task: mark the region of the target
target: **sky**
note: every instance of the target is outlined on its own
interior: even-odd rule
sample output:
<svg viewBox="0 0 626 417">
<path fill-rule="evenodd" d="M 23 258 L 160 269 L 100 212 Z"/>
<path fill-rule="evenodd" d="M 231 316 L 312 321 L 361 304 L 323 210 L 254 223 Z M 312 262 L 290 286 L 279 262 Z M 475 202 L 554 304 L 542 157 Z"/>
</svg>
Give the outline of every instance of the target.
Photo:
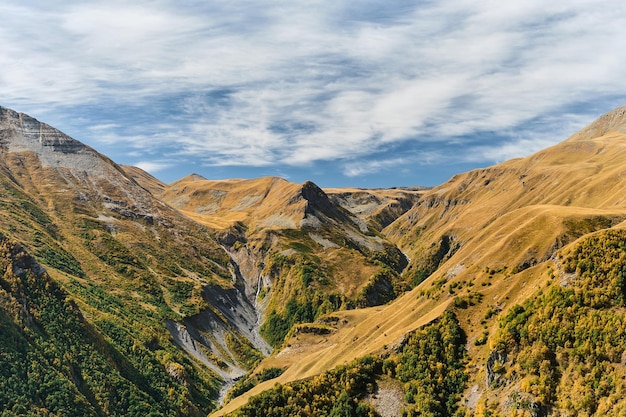
<svg viewBox="0 0 626 417">
<path fill-rule="evenodd" d="M 246 1 L 202 0 L 3 0 L 0 4 L 0 105 L 28 114 L 59 129 L 122 164 L 137 165 L 168 184 L 193 172 L 210 179 L 279 176 L 295 182 L 310 180 L 323 187 L 362 187 L 431 186 L 443 183 L 454 174 L 527 155 L 556 144 L 610 110 L 626 104 L 626 3 L 620 0 L 520 0 L 358 1 L 336 0 L 252 0 Z"/>
</svg>

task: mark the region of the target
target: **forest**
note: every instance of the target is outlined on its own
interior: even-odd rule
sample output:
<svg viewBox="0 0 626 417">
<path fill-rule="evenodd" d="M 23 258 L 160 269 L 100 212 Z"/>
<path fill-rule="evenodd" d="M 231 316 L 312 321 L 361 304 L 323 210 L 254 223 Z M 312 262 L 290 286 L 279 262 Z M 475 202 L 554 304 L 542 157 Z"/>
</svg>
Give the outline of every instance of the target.
<svg viewBox="0 0 626 417">
<path fill-rule="evenodd" d="M 129 319 L 153 321 L 156 317 L 137 316 L 141 311 L 131 311 L 129 306 L 97 286 L 85 286 L 81 291 L 105 312 L 92 324 L 88 323 L 73 298 L 53 280 L 48 275 L 22 247 L 0 235 L 0 304 L 0 416 L 28 415 L 91 416 L 108 415 L 141 416 L 201 416 L 216 406 L 214 400 L 218 381 L 203 370 L 191 364 L 179 350 L 165 339 L 145 331 L 146 327 L 139 324 L 127 325 Z M 193 390 L 188 390 L 189 382 L 193 382 Z M 74 280 L 74 286 L 83 285 Z"/>
</svg>

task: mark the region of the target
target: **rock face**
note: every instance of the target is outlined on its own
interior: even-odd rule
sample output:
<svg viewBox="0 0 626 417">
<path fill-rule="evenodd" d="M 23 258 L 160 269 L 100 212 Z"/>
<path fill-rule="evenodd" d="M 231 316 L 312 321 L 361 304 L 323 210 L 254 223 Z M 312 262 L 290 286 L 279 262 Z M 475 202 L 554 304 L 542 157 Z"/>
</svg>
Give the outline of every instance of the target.
<svg viewBox="0 0 626 417">
<path fill-rule="evenodd" d="M 320 217 L 321 216 L 338 221 L 344 221 L 352 222 L 348 218 L 345 213 L 340 212 L 337 207 L 329 199 L 326 193 L 311 181 L 307 181 L 302 186 L 300 196 L 308 202 L 305 209 L 305 214 Z"/>
<path fill-rule="evenodd" d="M 204 297 L 210 307 L 196 315 L 185 318 L 182 322 L 167 321 L 167 327 L 176 343 L 191 356 L 195 358 L 218 374 L 229 385 L 246 374 L 247 370 L 244 365 L 240 364 L 232 351 L 232 344 L 228 342 L 234 338 L 246 339 L 250 344 L 265 356 L 271 354 L 272 348 L 259 334 L 259 322 L 260 318 L 257 311 L 246 296 L 243 291 L 235 288 L 226 289 L 213 285 L 209 285 L 204 288 Z"/>
<path fill-rule="evenodd" d="M 26 150 L 35 150 L 39 148 L 44 152 L 51 149 L 53 152 L 70 153 L 76 153 L 89 149 L 86 145 L 66 135 L 60 131 L 25 114 L 16 112 L 12 110 L 0 107 L 0 123 L 3 127 L 0 137 L 0 144 L 4 145 L 7 144 L 11 147 L 13 151 Z"/>
<path fill-rule="evenodd" d="M 508 360 L 507 355 L 502 352 L 494 350 L 490 354 L 486 362 L 486 378 L 485 382 L 487 386 L 492 388 L 497 386 L 501 383 L 503 383 L 504 378 L 501 373 L 504 365 Z"/>
<path fill-rule="evenodd" d="M 94 150 L 80 142 L 66 135 L 60 131 L 25 114 L 16 112 L 12 110 L 0 107 L 0 125 L 2 129 L 0 133 L 0 146 L 4 147 L 14 153 L 27 151 L 34 152 L 39 156 L 43 165 L 57 167 L 90 169 L 97 165 L 97 160 L 102 157 Z"/>
</svg>

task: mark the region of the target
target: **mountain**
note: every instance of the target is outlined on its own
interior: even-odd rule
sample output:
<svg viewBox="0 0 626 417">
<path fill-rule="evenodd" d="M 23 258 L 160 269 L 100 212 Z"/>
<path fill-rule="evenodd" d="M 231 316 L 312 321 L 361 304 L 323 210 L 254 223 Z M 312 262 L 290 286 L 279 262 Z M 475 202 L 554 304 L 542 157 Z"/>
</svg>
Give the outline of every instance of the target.
<svg viewBox="0 0 626 417">
<path fill-rule="evenodd" d="M 407 342 L 407 335 L 433 328 L 444 312 L 454 312 L 466 337 L 467 363 L 462 366 L 468 380 L 458 399 L 467 415 L 523 414 L 544 415 L 548 413 L 618 415 L 626 406 L 620 396 L 626 388 L 620 375 L 624 375 L 624 297 L 626 202 L 626 177 L 623 163 L 626 159 L 626 108 L 620 108 L 606 115 L 562 143 L 530 156 L 458 175 L 436 188 L 420 191 L 420 197 L 407 212 L 382 230 L 383 236 L 396 244 L 411 260 L 402 277 L 418 287 L 384 306 L 334 313 L 324 320 L 325 334 L 297 333 L 287 341 L 287 348 L 260 363 L 260 368 L 285 368 L 280 377 L 258 384 L 243 397 L 235 399 L 216 415 L 222 415 L 243 405 L 249 396 L 270 390 L 255 400 L 257 408 L 264 401 L 281 401 L 272 386 L 324 375 L 337 366 L 348 364 L 355 358 L 370 355 L 395 361 Z M 405 392 L 398 406 L 414 411 L 420 402 L 440 396 L 434 388 L 431 394 L 422 393 L 421 400 Z M 596 387 L 600 380 L 587 373 L 604 371 L 610 380 L 603 391 Z M 378 375 L 376 381 L 389 386 L 389 375 L 397 376 L 394 369 Z M 400 379 L 396 386 L 401 391 L 408 381 Z M 431 415 L 447 415 L 439 409 Z M 616 336 L 598 339 L 599 334 Z"/>
<path fill-rule="evenodd" d="M 520 270 L 546 260 L 552 256 L 555 250 L 582 234 L 618 221 L 623 217 L 624 201 L 622 197 L 624 191 L 623 170 L 620 162 L 624 155 L 623 139 L 614 115 L 605 117 L 560 144 L 523 159 L 512 160 L 490 168 L 482 169 L 459 175 L 428 193 L 401 219 L 386 229 L 385 234 L 401 245 L 408 254 L 429 252 L 429 246 L 434 268 L 458 250 L 457 265 L 470 265 L 480 268 L 500 268 L 504 262 Z M 418 260 L 410 266 L 415 277 L 426 276 L 432 271 Z M 605 132 L 595 138 L 589 132 Z M 420 233 L 421 239 L 407 238 Z M 604 120 L 608 118 L 614 122 L 608 125 Z M 491 236 L 501 236 L 497 243 Z"/>
<path fill-rule="evenodd" d="M 150 190 L 141 186 L 119 166 L 91 148 L 28 116 L 0 107 L 0 176 L 1 232 L 35 258 L 78 308 L 91 330 L 92 343 L 108 342 L 113 350 L 104 366 L 113 369 L 134 367 L 133 378 L 123 375 L 135 389 L 148 396 L 136 399 L 166 413 L 204 415 L 215 407 L 219 390 L 224 380 L 245 374 L 245 369 L 269 352 L 269 347 L 254 330 L 257 320 L 256 309 L 239 289 L 241 285 L 229 256 L 209 230 L 155 198 Z M 86 391 L 83 399 L 99 414 L 129 413 L 137 404 L 117 398 L 113 391 L 94 396 Z M 81 391 L 81 379 L 91 378 L 87 369 L 74 374 L 64 374 Z M 217 331 L 205 336 L 195 325 L 198 320 Z M 212 302 L 225 294 L 232 295 L 232 305 Z M 233 307 L 246 313 L 232 315 Z M 30 305 L 27 293 L 24 304 Z"/>
<path fill-rule="evenodd" d="M 105 340 L 114 351 L 103 359 L 106 368 L 133 367 L 137 377 L 122 376 L 156 408 L 165 401 L 177 404 L 161 410 L 165 413 L 205 414 L 215 407 L 220 393 L 273 350 L 260 332 L 277 348 L 293 323 L 312 320 L 322 313 L 348 307 L 386 302 L 403 289 L 398 273 L 406 261 L 400 252 L 345 210 L 331 203 L 325 193 L 312 183 L 292 184 L 276 179 L 252 185 L 244 191 L 230 196 L 240 210 L 257 209 L 220 228 L 215 219 L 236 208 L 225 206 L 213 217 L 199 215 L 169 199 L 185 181 L 201 186 L 207 181 L 195 175 L 168 186 L 138 168 L 121 166 L 56 129 L 21 113 L 0 107 L 0 198 L 2 222 L 0 232 L 43 267 L 33 267 L 61 289 L 61 298 L 70 299 L 95 345 Z M 82 400 L 99 414 L 126 413 L 137 404 L 121 403 L 110 395 L 83 392 L 82 379 L 91 378 L 89 371 L 66 368 L 58 370 L 83 396 Z M 249 193 L 270 193 L 261 205 L 254 205 Z M 200 188 L 193 191 L 192 200 L 203 204 L 214 204 L 202 197 Z M 27 293 L 22 299 L 27 307 L 31 301 Z M 379 294 L 374 290 L 382 286 L 386 292 Z M 29 346 L 35 353 L 41 348 Z"/>
<path fill-rule="evenodd" d="M 0 408 L 11 414 L 138 415 L 358 415 L 468 415 L 620 415 L 626 412 L 626 274 L 626 173 L 626 108 L 616 109 L 559 144 L 527 157 L 457 175 L 438 187 L 401 189 L 321 189 L 311 181 L 299 185 L 276 177 L 213 181 L 194 174 L 168 185 L 137 168 L 118 165 L 91 148 L 26 115 L 0 107 L 0 255 L 4 273 L 0 280 Z"/>
<path fill-rule="evenodd" d="M 273 177 L 245 180 L 210 181 L 192 174 L 165 187 L 158 197 L 189 217 L 215 230 L 220 242 L 236 264 L 247 290 L 248 298 L 257 303 L 264 317 L 261 333 L 276 348 L 281 346 L 285 336 L 294 323 L 312 321 L 321 315 L 335 310 L 383 304 L 409 288 L 399 275 L 407 263 L 403 254 L 363 219 L 336 203 L 322 190 L 311 182 L 297 184 Z M 399 208 L 387 216 L 399 216 L 403 209 Z M 403 201 L 405 211 L 409 205 L 407 196 Z"/>
</svg>

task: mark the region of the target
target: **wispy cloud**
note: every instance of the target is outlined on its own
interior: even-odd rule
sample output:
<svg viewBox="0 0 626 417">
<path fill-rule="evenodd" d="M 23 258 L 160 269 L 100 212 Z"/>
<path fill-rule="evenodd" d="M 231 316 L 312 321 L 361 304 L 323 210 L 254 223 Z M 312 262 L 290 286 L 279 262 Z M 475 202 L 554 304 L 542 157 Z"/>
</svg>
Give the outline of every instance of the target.
<svg viewBox="0 0 626 417">
<path fill-rule="evenodd" d="M 393 158 L 395 159 L 377 160 L 366 160 L 355 162 L 351 162 L 344 165 L 344 174 L 349 177 L 354 177 L 369 174 L 377 173 L 381 171 L 398 169 L 398 167 L 406 164 L 408 160 L 404 158 Z"/>
<path fill-rule="evenodd" d="M 158 161 L 139 161 L 133 164 L 133 165 L 144 170 L 148 172 L 159 172 L 172 166 L 172 163 L 168 162 Z"/>
<path fill-rule="evenodd" d="M 443 0 L 436 2 L 355 2 L 322 0 L 311 4 L 291 1 L 209 2 L 137 1 L 130 3 L 119 0 L 24 2 L 9 0 L 0 5 L 3 23 L 0 29 L 0 90 L 4 103 L 48 120 L 64 122 L 93 145 L 125 147 L 144 154 L 143 161 L 163 159 L 162 151 L 212 166 L 307 167 L 322 161 L 341 161 L 342 174 L 350 177 L 385 171 L 391 165 L 416 163 L 406 158 L 384 156 L 382 162 L 370 162 L 392 146 L 418 153 L 426 145 L 455 142 L 462 151 L 448 158 L 481 163 L 525 154 L 560 140 L 614 104 L 626 98 L 626 47 L 626 6 L 615 0 L 546 2 L 534 0 L 508 2 Z M 143 163 L 154 172 L 162 165 Z M 484 132 L 484 142 L 475 141 Z"/>
</svg>

